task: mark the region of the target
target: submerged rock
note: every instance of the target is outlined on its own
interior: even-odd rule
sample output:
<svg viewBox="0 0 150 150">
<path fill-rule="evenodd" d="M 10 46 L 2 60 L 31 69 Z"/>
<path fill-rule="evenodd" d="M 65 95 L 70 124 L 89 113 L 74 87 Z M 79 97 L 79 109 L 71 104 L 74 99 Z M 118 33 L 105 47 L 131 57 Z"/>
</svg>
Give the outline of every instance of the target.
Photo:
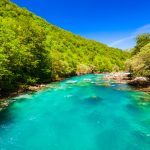
<svg viewBox="0 0 150 150">
<path fill-rule="evenodd" d="M 0 101 L 0 111 L 7 107 L 8 107 L 9 103 L 8 101 Z"/>
<path fill-rule="evenodd" d="M 85 77 L 84 81 L 89 82 L 92 80 L 90 79 L 86 79 Z"/>
<path fill-rule="evenodd" d="M 92 97 L 88 97 L 84 99 L 85 101 L 91 104 L 94 104 L 99 102 L 103 99 L 101 97 L 97 96 L 90 96 Z"/>
<path fill-rule="evenodd" d="M 72 80 L 66 82 L 69 84 L 73 84 L 77 82 L 78 81 Z"/>
</svg>

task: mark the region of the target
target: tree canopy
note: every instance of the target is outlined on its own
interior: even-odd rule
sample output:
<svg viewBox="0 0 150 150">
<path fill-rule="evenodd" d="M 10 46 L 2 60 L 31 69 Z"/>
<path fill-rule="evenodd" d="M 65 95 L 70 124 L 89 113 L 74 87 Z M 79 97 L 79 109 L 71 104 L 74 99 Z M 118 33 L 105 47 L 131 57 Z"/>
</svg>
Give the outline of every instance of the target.
<svg viewBox="0 0 150 150">
<path fill-rule="evenodd" d="M 143 33 L 145 34 L 141 34 L 136 37 L 136 45 L 132 50 L 132 55 L 135 55 L 140 52 L 141 48 L 143 47 L 149 43 L 150 43 L 150 34 L 148 33 Z"/>
<path fill-rule="evenodd" d="M 127 62 L 127 64 L 126 62 L 128 68 L 133 75 L 134 76 L 142 76 L 150 78 L 150 35 L 148 32 L 147 34 L 143 34 L 139 35 L 136 39 L 137 43 L 136 45 L 131 52 L 132 54 L 131 60 L 130 58 Z"/>
</svg>

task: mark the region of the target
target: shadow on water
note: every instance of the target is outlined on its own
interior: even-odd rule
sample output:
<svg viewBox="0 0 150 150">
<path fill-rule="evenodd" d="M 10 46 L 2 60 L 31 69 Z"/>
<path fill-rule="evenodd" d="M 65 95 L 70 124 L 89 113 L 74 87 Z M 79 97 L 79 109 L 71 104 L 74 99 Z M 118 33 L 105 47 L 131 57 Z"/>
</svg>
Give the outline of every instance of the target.
<svg viewBox="0 0 150 150">
<path fill-rule="evenodd" d="M 12 106 L 14 102 L 15 104 L 16 100 L 15 98 L 10 100 L 10 105 L 6 108 L 1 111 L 0 112 L 0 125 L 9 123 L 13 122 L 16 116 L 13 114 L 12 107 Z M 21 103 L 25 101 L 26 100 L 28 99 L 24 97 L 20 98 L 17 100 L 17 104 L 18 103 Z"/>
<path fill-rule="evenodd" d="M 11 110 L 10 107 L 12 106 L 8 106 L 8 107 L 0 112 L 0 126 L 3 124 L 7 124 L 14 121 L 15 116 L 13 114 L 10 110 Z"/>
<path fill-rule="evenodd" d="M 10 99 L 9 102 L 10 103 L 9 106 L 1 111 L 0 112 L 0 126 L 1 124 L 5 124 L 9 123 L 14 122 L 15 118 L 16 118 L 16 114 L 13 113 L 13 104 L 16 103 L 20 104 L 24 102 L 24 101 L 31 100 L 31 96 L 33 96 L 34 92 L 30 92 L 27 94 L 18 96 L 18 97 Z"/>
</svg>

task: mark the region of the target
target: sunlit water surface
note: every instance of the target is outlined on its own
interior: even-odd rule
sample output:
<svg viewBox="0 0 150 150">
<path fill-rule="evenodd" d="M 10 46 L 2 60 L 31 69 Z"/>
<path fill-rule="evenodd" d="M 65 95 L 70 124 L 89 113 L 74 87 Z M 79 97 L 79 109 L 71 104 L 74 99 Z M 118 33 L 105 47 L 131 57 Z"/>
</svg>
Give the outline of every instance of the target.
<svg viewBox="0 0 150 150">
<path fill-rule="evenodd" d="M 0 113 L 0 150 L 150 150 L 150 103 L 149 101 L 150 97 L 148 94 L 141 92 L 137 92 L 133 90 L 125 84 L 118 84 L 111 81 L 105 81 L 102 79 L 103 75 L 86 75 L 84 76 L 71 78 L 64 81 L 51 84 L 49 88 L 40 91 L 36 93 L 23 95 L 15 98 L 13 103 L 4 111 Z"/>
</svg>

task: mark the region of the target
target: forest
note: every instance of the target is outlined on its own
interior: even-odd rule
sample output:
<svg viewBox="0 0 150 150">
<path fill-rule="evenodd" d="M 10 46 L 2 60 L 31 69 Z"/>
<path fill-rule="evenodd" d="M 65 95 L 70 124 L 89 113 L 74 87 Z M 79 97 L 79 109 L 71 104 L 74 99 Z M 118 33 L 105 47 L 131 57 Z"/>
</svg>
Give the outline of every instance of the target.
<svg viewBox="0 0 150 150">
<path fill-rule="evenodd" d="M 129 57 L 129 53 L 115 48 L 108 47 L 107 45 L 91 40 L 86 39 L 72 33 L 64 30 L 58 27 L 47 22 L 43 19 L 35 15 L 29 11 L 23 8 L 19 7 L 8 0 L 0 0 L 0 44 L 1 44 L 0 51 L 0 89 L 2 94 L 8 93 L 27 86 L 41 83 L 45 83 L 61 79 L 70 76 L 88 73 L 97 72 L 107 72 L 123 70 L 125 61 Z"/>
<path fill-rule="evenodd" d="M 136 45 L 132 50 L 131 48 L 130 54 L 131 52 L 131 57 L 128 61 L 127 59 L 126 65 L 128 69 L 132 74 L 133 77 L 138 77 L 140 76 L 150 78 L 150 33 L 143 33 L 145 34 L 138 35 L 136 39 Z"/>
</svg>

